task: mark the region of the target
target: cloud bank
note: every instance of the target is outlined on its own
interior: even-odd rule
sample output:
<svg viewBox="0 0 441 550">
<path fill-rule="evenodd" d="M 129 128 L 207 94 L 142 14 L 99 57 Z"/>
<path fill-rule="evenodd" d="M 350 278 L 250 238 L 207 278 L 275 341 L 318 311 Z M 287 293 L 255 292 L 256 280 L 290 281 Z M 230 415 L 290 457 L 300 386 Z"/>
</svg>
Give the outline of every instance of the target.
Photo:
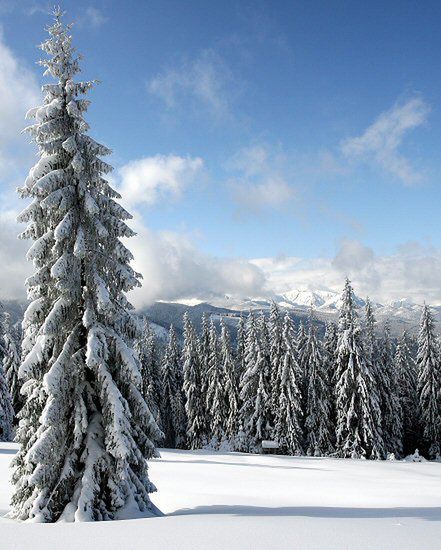
<svg viewBox="0 0 441 550">
<path fill-rule="evenodd" d="M 401 245 L 391 255 L 376 255 L 372 249 L 359 241 L 346 238 L 341 244 L 334 257 L 306 259 L 280 256 L 275 258 L 264 258 L 252 260 L 252 263 L 262 270 L 266 278 L 265 290 L 276 293 L 280 293 L 299 288 L 341 291 L 346 275 L 353 281 L 356 293 L 361 296 L 370 296 L 377 301 L 385 303 L 406 297 L 417 303 L 427 302 L 433 305 L 441 305 L 441 249 L 415 242 Z"/>
</svg>

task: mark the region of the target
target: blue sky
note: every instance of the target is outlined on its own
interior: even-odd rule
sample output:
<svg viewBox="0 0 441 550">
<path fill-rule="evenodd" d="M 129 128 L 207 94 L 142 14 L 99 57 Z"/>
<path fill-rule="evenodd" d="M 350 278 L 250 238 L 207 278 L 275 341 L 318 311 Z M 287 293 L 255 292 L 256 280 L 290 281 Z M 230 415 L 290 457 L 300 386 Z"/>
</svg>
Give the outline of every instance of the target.
<svg viewBox="0 0 441 550">
<path fill-rule="evenodd" d="M 78 50 L 84 54 L 83 75 L 102 82 L 93 92 L 89 116 L 93 135 L 114 150 L 115 184 L 128 193 L 128 203 L 138 216 L 138 226 L 153 234 L 185 236 L 185 246 L 209 263 L 237 258 L 244 260 L 266 259 L 252 264 L 264 271 L 265 291 L 286 289 L 295 284 L 332 286 L 349 273 L 365 292 L 377 291 L 379 299 L 396 297 L 386 273 L 393 269 L 394 277 L 406 277 L 407 261 L 419 266 L 413 279 L 402 280 L 398 290 L 433 302 L 441 289 L 426 271 L 441 270 L 440 189 L 441 72 L 439 65 L 441 4 L 434 2 L 368 2 L 183 2 L 163 1 L 63 2 L 68 19 L 76 22 L 73 32 Z M 38 67 L 34 63 L 39 54 L 35 47 L 44 37 L 43 27 L 48 23 L 45 3 L 0 1 L 0 15 L 4 46 L 33 80 L 43 81 Z M 301 260 L 301 278 L 287 268 L 283 285 L 277 288 L 267 265 L 268 258 Z M 21 172 L 29 170 L 25 155 L 3 179 L 7 205 L 15 201 L 8 192 Z M 197 293 L 197 289 L 168 292 L 159 285 L 156 297 L 175 298 Z"/>
</svg>

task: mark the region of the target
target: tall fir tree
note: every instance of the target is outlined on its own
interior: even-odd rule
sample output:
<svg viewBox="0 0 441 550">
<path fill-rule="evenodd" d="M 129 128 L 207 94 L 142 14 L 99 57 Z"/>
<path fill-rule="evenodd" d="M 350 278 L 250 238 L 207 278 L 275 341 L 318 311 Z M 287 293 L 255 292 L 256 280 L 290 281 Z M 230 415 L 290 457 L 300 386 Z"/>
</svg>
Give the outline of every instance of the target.
<svg viewBox="0 0 441 550">
<path fill-rule="evenodd" d="M 336 414 L 336 394 L 335 390 L 336 382 L 336 371 L 337 349 L 338 338 L 337 333 L 337 325 L 333 322 L 328 322 L 326 325 L 323 345 L 325 370 L 327 371 L 327 377 L 329 385 L 329 392 L 331 404 L 332 441 L 334 445 L 335 442 Z"/>
<path fill-rule="evenodd" d="M 32 202 L 19 217 L 19 221 L 29 223 L 21 237 L 35 240 L 27 255 L 34 262 L 35 274 L 26 281 L 28 296 L 32 301 L 27 310 L 24 323 L 23 361 L 19 370 L 26 402 L 20 413 L 18 436 L 20 448 L 13 462 L 13 482 L 15 486 L 10 517 L 43 522 L 105 520 L 115 518 L 121 509 L 135 503 L 144 513 L 157 513 L 148 495 L 155 488 L 149 480 L 146 459 L 156 455 L 154 442 L 161 434 L 140 392 L 141 378 L 136 357 L 131 346 L 140 331 L 124 293 L 140 285 L 138 276 L 129 265 L 132 255 L 119 239 L 134 235 L 125 222 L 131 216 L 114 200 L 117 196 L 104 177 L 112 168 L 99 158 L 111 152 L 88 136 L 88 125 L 83 118 L 90 102 L 81 97 L 93 87 L 93 82 L 74 82 L 75 76 L 80 70 L 70 34 L 70 26 L 63 26 L 61 10 L 56 10 L 54 24 L 48 29 L 49 37 L 40 47 L 50 57 L 41 62 L 56 83 L 43 85 L 44 103 L 27 114 L 36 122 L 27 129 L 38 146 L 40 158 L 31 171 L 20 193 L 23 198 L 31 198 Z"/>
<path fill-rule="evenodd" d="M 156 336 L 147 319 L 145 317 L 142 327 L 141 335 L 136 342 L 135 347 L 140 363 L 141 376 L 142 382 L 141 387 L 143 396 L 149 406 L 150 410 L 154 417 L 158 426 L 162 428 L 161 417 L 160 411 L 161 411 L 162 386 L 161 379 L 161 370 L 159 353 Z M 162 440 L 154 442 L 160 444 Z"/>
<path fill-rule="evenodd" d="M 394 366 L 397 377 L 398 387 L 403 419 L 403 449 L 404 455 L 413 453 L 419 444 L 418 437 L 419 432 L 418 427 L 418 401 L 417 378 L 416 365 L 409 348 L 406 332 L 403 333 L 397 345 L 394 360 Z"/>
<path fill-rule="evenodd" d="M 11 361 L 15 359 L 14 354 L 15 346 L 11 349 L 10 342 L 10 332 L 9 315 L 5 312 L 3 315 L 3 320 L 0 324 L 0 441 L 11 441 L 13 438 L 13 433 L 14 411 L 10 392 L 10 388 L 5 373 L 7 368 L 11 366 Z M 0 302 L 0 309 L 2 309 L 2 305 Z"/>
<path fill-rule="evenodd" d="M 428 453 L 431 458 L 435 458 L 440 455 L 441 447 L 441 378 L 440 352 L 437 345 L 433 315 L 429 307 L 424 305 L 420 323 L 420 328 L 418 342 L 418 353 L 417 357 L 418 373 L 418 386 L 420 417 L 423 439 Z"/>
<path fill-rule="evenodd" d="M 187 418 L 187 443 L 190 449 L 198 449 L 203 447 L 207 443 L 205 425 L 206 427 L 205 405 L 202 387 L 200 352 L 200 347 L 196 333 L 192 324 L 189 318 L 188 311 L 184 315 L 184 343 L 182 355 L 184 381 L 183 386 L 185 397 L 185 407 Z"/>
<path fill-rule="evenodd" d="M 306 345 L 305 362 L 307 377 L 307 393 L 306 397 L 307 401 L 305 425 L 307 454 L 311 456 L 325 456 L 331 454 L 333 450 L 332 437 L 332 409 L 331 390 L 325 356 L 321 341 L 317 338 L 317 332 L 314 322 L 314 315 L 311 309 L 309 320 L 308 340 Z"/>
<path fill-rule="evenodd" d="M 305 357 L 307 340 L 307 336 L 303 322 L 301 319 L 300 321 L 295 339 L 295 347 L 297 362 L 299 386 L 301 394 L 302 412 L 302 422 L 304 422 L 306 415 L 306 407 L 307 401 L 306 397 L 307 393 L 307 385 L 306 370 Z"/>
<path fill-rule="evenodd" d="M 162 388 L 161 411 L 161 415 L 162 425 L 165 436 L 164 445 L 170 448 L 181 448 L 185 447 L 187 422 L 185 410 L 183 390 L 183 376 L 178 343 L 176 333 L 172 324 L 170 327 L 168 342 L 164 354 L 161 366 L 161 384 Z"/>
<path fill-rule="evenodd" d="M 243 424 L 243 430 L 248 442 L 248 449 L 254 452 L 260 449 L 261 441 L 269 438 L 271 434 L 271 426 L 268 414 L 267 404 L 269 399 L 266 382 L 267 376 L 267 363 L 265 355 L 262 350 L 259 335 L 259 329 L 254 314 L 251 312 L 248 317 L 247 324 L 245 358 L 245 369 L 241 381 L 241 385 L 240 396 L 242 404 L 240 413 Z"/>
<path fill-rule="evenodd" d="M 257 320 L 258 330 L 258 338 L 261 352 L 261 356 L 263 363 L 263 380 L 264 390 L 262 395 L 266 395 L 263 405 L 265 410 L 264 414 L 267 419 L 268 425 L 268 434 L 271 434 L 274 427 L 275 417 L 273 407 L 273 391 L 272 384 L 275 379 L 276 371 L 271 360 L 271 342 L 268 319 L 262 310 Z"/>
<path fill-rule="evenodd" d="M 279 398 L 275 422 L 274 436 L 278 443 L 281 451 L 290 455 L 300 455 L 302 452 L 302 433 L 301 420 L 302 414 L 299 369 L 296 356 L 295 341 L 295 335 L 290 316 L 287 312 L 284 318 L 282 334 L 282 340 L 283 352 L 278 377 Z"/>
<path fill-rule="evenodd" d="M 235 365 L 232 353 L 229 331 L 222 317 L 221 319 L 221 330 L 220 341 L 219 360 L 223 370 L 225 384 L 224 388 L 225 394 L 226 416 L 225 427 L 225 434 L 232 447 L 234 448 L 234 442 L 239 432 L 239 410 L 240 406 L 239 399 L 239 391 L 236 374 Z"/>
<path fill-rule="evenodd" d="M 398 382 L 394 365 L 394 355 L 390 332 L 390 327 L 388 321 L 386 320 L 383 331 L 383 336 L 381 341 L 380 366 L 380 373 L 381 377 L 379 382 L 380 398 L 380 405 L 382 413 L 382 428 L 384 444 L 387 452 L 392 453 L 399 458 L 403 454 L 402 435 L 403 425 L 401 404 L 399 396 Z"/>
<path fill-rule="evenodd" d="M 357 314 L 355 310 L 353 290 L 348 278 L 342 296 L 342 303 L 339 315 L 337 357 L 336 408 L 337 417 L 336 440 L 336 451 L 339 456 L 349 458 L 367 458 L 378 459 L 383 458 L 379 403 L 374 390 L 375 382 L 371 366 L 366 359 L 363 343 L 363 337 Z"/>
<path fill-rule="evenodd" d="M 370 298 L 368 296 L 365 301 L 363 326 L 364 338 L 363 344 L 365 360 L 372 375 L 373 382 L 370 391 L 370 396 L 373 403 L 378 403 L 378 407 L 374 406 L 372 410 L 374 424 L 378 427 L 376 439 L 377 443 L 376 445 L 379 453 L 382 457 L 386 457 L 387 451 L 384 435 L 383 427 L 384 423 L 382 403 L 382 398 L 384 394 L 382 388 L 384 381 L 384 376 L 380 350 L 376 332 L 376 327 L 377 323 Z"/>
<path fill-rule="evenodd" d="M 203 311 L 201 325 L 201 334 L 198 343 L 198 349 L 200 365 L 201 387 L 201 393 L 203 397 L 203 405 L 202 403 L 204 422 L 203 430 L 205 439 L 208 440 L 209 436 L 210 426 L 211 423 L 210 412 L 207 407 L 207 403 L 206 399 L 207 395 L 209 381 L 208 377 L 210 354 L 210 320 L 207 313 Z"/>
<path fill-rule="evenodd" d="M 206 407 L 210 417 L 210 440 L 215 446 L 219 446 L 221 442 L 225 439 L 225 433 L 227 413 L 227 407 L 225 389 L 225 375 L 222 363 L 220 360 L 218 345 L 218 339 L 215 325 L 212 318 L 210 322 L 209 339 L 209 348 L 208 371 L 207 375 L 208 381 L 208 385 L 206 397 Z"/>
<path fill-rule="evenodd" d="M 273 424 L 275 424 L 275 419 L 276 413 L 279 403 L 279 395 L 280 391 L 278 386 L 279 380 L 279 375 L 282 367 L 283 355 L 283 322 L 278 305 L 273 301 L 270 308 L 269 327 L 269 350 L 270 366 L 269 389 L 271 397 L 270 406 L 274 417 Z"/>
<path fill-rule="evenodd" d="M 23 397 L 20 392 L 21 390 L 21 383 L 18 376 L 18 372 L 20 364 L 20 359 L 15 339 L 13 336 L 9 313 L 4 313 L 3 330 L 3 345 L 4 351 L 3 364 L 3 368 L 11 398 L 14 412 L 16 416 L 24 405 Z"/>
<path fill-rule="evenodd" d="M 238 321 L 236 337 L 236 351 L 235 355 L 236 375 L 237 385 L 239 385 L 245 368 L 245 353 L 246 333 L 245 320 L 243 315 L 241 314 Z"/>
</svg>

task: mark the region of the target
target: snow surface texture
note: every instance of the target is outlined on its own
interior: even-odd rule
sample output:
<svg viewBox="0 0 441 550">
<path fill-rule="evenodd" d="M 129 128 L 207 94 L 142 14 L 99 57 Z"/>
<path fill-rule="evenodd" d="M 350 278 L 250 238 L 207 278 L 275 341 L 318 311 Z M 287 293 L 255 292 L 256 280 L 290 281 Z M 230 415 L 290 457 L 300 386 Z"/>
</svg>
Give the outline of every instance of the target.
<svg viewBox="0 0 441 550">
<path fill-rule="evenodd" d="M 0 520 L 0 547 L 9 550 L 68 550 L 157 549 L 202 550 L 317 549 L 406 549 L 419 550 L 439 548 L 441 532 L 441 464 L 430 462 L 373 461 L 296 457 L 191 451 L 163 450 L 161 459 L 149 461 L 151 478 L 160 490 L 152 499 L 167 516 L 163 517 L 107 522 L 68 524 L 22 524 L 4 519 Z M 9 463 L 18 448 L 14 443 L 0 443 L 0 508 L 2 515 L 7 512 L 12 488 L 8 485 Z"/>
</svg>

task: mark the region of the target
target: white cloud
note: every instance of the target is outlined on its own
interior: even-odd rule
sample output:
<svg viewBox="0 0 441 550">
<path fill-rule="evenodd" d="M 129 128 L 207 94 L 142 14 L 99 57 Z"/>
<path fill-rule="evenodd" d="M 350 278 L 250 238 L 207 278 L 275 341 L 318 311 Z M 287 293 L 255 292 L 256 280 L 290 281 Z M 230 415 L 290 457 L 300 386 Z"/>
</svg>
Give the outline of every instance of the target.
<svg viewBox="0 0 441 550">
<path fill-rule="evenodd" d="M 31 161 L 32 149 L 28 144 L 29 138 L 21 134 L 22 129 L 26 126 L 25 113 L 31 107 L 37 105 L 41 100 L 39 89 L 36 78 L 30 71 L 14 54 L 6 45 L 0 32 L 0 167 L 0 181 L 2 181 L 3 193 L 6 189 L 7 183 L 23 175 L 23 166 Z"/>
<path fill-rule="evenodd" d="M 152 157 L 147 157 L 129 162 L 118 170 L 119 183 L 118 188 L 122 195 L 125 204 L 132 208 L 142 204 L 150 205 L 163 198 L 175 200 L 180 197 L 184 189 L 192 183 L 203 168 L 203 162 L 201 158 L 184 157 L 173 155 L 157 155 Z"/>
<path fill-rule="evenodd" d="M 263 291 L 265 278 L 260 268 L 241 258 L 219 258 L 203 253 L 187 235 L 170 232 L 151 232 L 138 216 L 133 226 L 137 232 L 137 236 L 129 240 L 128 244 L 134 255 L 134 268 L 143 275 L 143 286 L 131 293 L 130 298 L 136 307 L 142 307 L 158 300 L 174 300 L 196 298 L 206 300 L 228 294 L 236 296 L 260 295 Z"/>
<path fill-rule="evenodd" d="M 202 158 L 181 157 L 172 155 L 164 156 L 158 155 L 130 162 L 118 170 L 119 190 L 123 196 L 122 203 L 134 212 L 134 219 L 131 225 L 137 233 L 136 237 L 128 240 L 127 244 L 134 255 L 134 268 L 144 276 L 143 287 L 132 292 L 130 298 L 137 307 L 142 307 L 157 300 L 209 299 L 227 294 L 238 296 L 257 294 L 262 292 L 265 278 L 260 269 L 246 260 L 239 258 L 218 258 L 202 252 L 189 235 L 166 231 L 152 232 L 144 223 L 138 209 L 141 204 L 152 204 L 161 199 L 172 200 L 180 197 L 185 188 L 192 184 L 203 168 Z"/>
<path fill-rule="evenodd" d="M 79 21 L 81 25 L 86 26 L 86 25 L 95 29 L 100 27 L 109 20 L 98 8 L 92 6 L 86 8 L 83 16 L 81 16 Z"/>
<path fill-rule="evenodd" d="M 340 291 L 345 277 L 349 276 L 353 282 L 356 293 L 361 296 L 370 296 L 377 301 L 384 303 L 406 297 L 419 304 L 425 301 L 434 305 L 441 304 L 441 249 L 416 243 L 408 243 L 398 248 L 395 253 L 388 255 L 376 255 L 373 250 L 362 243 L 354 240 L 343 240 L 334 258 L 326 258 L 304 259 L 295 257 L 262 258 L 251 261 L 264 272 L 267 281 L 265 287 L 267 291 L 282 293 L 300 288 Z"/>
<path fill-rule="evenodd" d="M 286 169 L 284 159 L 281 155 L 271 154 L 266 147 L 260 145 L 246 148 L 240 151 L 229 161 L 227 168 L 236 174 L 230 179 L 229 184 L 233 198 L 240 211 L 257 214 L 268 209 L 284 209 L 290 207 L 298 194 L 295 185 L 285 176 Z"/>
<path fill-rule="evenodd" d="M 16 223 L 16 218 L 17 212 L 13 211 L 4 211 L 0 213 L 0 265 L 2 266 L 0 270 L 0 299 L 16 299 L 23 300 L 26 296 L 24 285 L 25 279 L 32 274 L 32 264 L 26 261 L 25 257 L 29 246 L 29 242 L 17 239 L 17 235 L 24 229 Z"/>
<path fill-rule="evenodd" d="M 176 67 L 167 69 L 150 80 L 147 87 L 149 92 L 162 100 L 168 109 L 177 108 L 181 102 L 190 100 L 195 108 L 200 110 L 201 106 L 216 116 L 230 116 L 230 102 L 232 98 L 232 83 L 237 88 L 238 84 L 223 60 L 215 51 L 209 49 L 203 51 L 199 56 L 190 61 L 184 61 Z"/>
<path fill-rule="evenodd" d="M 397 104 L 391 109 L 381 114 L 364 132 L 361 136 L 344 140 L 341 144 L 341 151 L 347 159 L 356 162 L 369 162 L 373 161 L 385 171 L 393 175 L 405 184 L 412 184 L 418 182 L 422 179 L 422 174 L 413 167 L 411 161 L 399 152 L 404 139 L 409 132 L 425 123 L 430 110 L 428 106 L 422 99 L 415 97 L 402 104 Z"/>
</svg>

